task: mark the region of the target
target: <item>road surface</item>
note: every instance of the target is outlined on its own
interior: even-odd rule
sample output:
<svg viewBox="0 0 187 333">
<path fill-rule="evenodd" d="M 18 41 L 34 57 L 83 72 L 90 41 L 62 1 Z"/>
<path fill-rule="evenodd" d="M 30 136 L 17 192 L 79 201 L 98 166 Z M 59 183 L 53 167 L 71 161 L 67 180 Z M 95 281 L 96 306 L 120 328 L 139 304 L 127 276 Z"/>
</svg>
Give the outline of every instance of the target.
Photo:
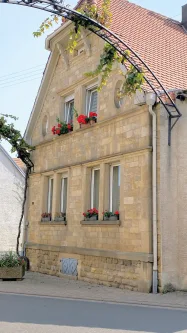
<svg viewBox="0 0 187 333">
<path fill-rule="evenodd" d="M 187 311 L 183 310 L 175 309 L 158 308 L 109 303 L 93 302 L 77 300 L 71 300 L 56 298 L 14 295 L 10 294 L 0 294 L 0 333 L 78 333 L 97 333 L 148 332 L 164 333 L 183 332 L 187 332 Z"/>
</svg>

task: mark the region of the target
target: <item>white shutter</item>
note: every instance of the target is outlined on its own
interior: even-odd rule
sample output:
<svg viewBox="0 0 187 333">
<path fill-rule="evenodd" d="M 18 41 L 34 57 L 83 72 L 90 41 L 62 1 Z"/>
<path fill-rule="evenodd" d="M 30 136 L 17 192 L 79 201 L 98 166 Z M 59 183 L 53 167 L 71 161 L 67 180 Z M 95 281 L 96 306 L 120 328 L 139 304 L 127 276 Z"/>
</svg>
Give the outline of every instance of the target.
<svg viewBox="0 0 187 333">
<path fill-rule="evenodd" d="M 98 94 L 96 90 L 94 91 L 92 91 L 91 94 L 90 108 L 89 112 L 97 112 L 97 98 Z"/>
<path fill-rule="evenodd" d="M 111 165 L 110 178 L 110 211 L 114 212 L 113 213 L 118 210 L 119 210 L 120 204 L 120 167 L 118 164 L 117 166 L 113 165 L 112 167 Z"/>
<path fill-rule="evenodd" d="M 91 189 L 91 208 L 95 208 L 98 209 L 99 207 L 99 191 L 100 175 L 100 170 L 98 169 L 93 169 L 92 172 Z"/>
<path fill-rule="evenodd" d="M 53 193 L 53 179 L 51 178 L 49 178 L 48 185 L 48 196 L 47 211 L 48 213 L 52 213 L 52 209 Z"/>
<path fill-rule="evenodd" d="M 67 188 L 68 178 L 62 178 L 61 181 L 61 205 L 60 209 L 61 213 L 66 213 L 67 205 Z"/>
</svg>

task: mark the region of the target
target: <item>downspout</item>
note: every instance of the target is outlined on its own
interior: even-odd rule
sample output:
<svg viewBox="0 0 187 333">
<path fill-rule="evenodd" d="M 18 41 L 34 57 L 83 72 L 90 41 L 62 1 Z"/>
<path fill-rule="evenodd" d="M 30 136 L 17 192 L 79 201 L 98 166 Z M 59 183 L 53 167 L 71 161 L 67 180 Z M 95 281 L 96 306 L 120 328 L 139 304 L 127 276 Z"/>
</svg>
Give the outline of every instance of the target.
<svg viewBox="0 0 187 333">
<path fill-rule="evenodd" d="M 152 147 L 153 151 L 152 156 L 152 213 L 153 235 L 153 284 L 152 291 L 155 295 L 156 294 L 158 290 L 158 265 L 157 260 L 158 256 L 157 245 L 158 241 L 157 230 L 157 141 L 156 143 L 157 136 L 156 129 L 157 121 L 155 112 L 153 110 L 153 105 L 155 104 L 156 98 L 155 94 L 153 93 L 148 93 L 146 96 L 146 102 L 149 108 L 149 113 L 151 114 L 152 118 Z"/>
</svg>

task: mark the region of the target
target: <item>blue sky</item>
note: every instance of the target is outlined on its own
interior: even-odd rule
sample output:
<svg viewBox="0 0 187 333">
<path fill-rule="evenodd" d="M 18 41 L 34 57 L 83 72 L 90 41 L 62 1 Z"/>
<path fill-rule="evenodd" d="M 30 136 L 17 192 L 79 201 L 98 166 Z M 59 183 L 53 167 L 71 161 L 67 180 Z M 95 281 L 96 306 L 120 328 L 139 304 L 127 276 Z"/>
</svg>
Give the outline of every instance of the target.
<svg viewBox="0 0 187 333">
<path fill-rule="evenodd" d="M 48 13 L 39 10 L 18 6 L 6 4 L 0 4 L 0 41 L 1 45 L 0 60 L 0 113 L 12 114 L 20 118 L 16 123 L 17 128 L 23 133 L 29 118 L 41 79 L 42 75 L 49 53 L 44 48 L 45 36 L 37 39 L 33 37 L 32 32 L 36 30 L 44 19 L 48 17 Z M 177 20 L 181 20 L 181 6 L 186 4 L 186 0 L 137 0 L 129 1 Z M 66 3 L 73 5 L 78 1 L 75 0 L 66 0 Z M 10 148 L 6 143 L 5 148 L 10 152 Z"/>
</svg>

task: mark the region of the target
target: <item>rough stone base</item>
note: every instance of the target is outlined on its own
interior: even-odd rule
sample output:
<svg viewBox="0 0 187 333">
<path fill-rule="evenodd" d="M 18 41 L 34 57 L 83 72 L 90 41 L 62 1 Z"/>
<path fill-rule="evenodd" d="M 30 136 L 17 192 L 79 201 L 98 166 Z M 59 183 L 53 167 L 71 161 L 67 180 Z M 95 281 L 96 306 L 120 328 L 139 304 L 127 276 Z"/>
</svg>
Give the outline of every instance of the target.
<svg viewBox="0 0 187 333">
<path fill-rule="evenodd" d="M 58 276 L 62 276 L 60 269 L 60 258 L 74 258 L 78 259 L 78 279 L 98 284 L 136 291 L 151 293 L 152 277 L 152 264 L 144 262 L 132 260 L 127 260 L 111 258 L 102 257 L 66 254 L 45 250 L 28 248 L 26 254 L 30 261 L 30 267 L 31 271 L 40 272 L 40 273 Z"/>
</svg>

